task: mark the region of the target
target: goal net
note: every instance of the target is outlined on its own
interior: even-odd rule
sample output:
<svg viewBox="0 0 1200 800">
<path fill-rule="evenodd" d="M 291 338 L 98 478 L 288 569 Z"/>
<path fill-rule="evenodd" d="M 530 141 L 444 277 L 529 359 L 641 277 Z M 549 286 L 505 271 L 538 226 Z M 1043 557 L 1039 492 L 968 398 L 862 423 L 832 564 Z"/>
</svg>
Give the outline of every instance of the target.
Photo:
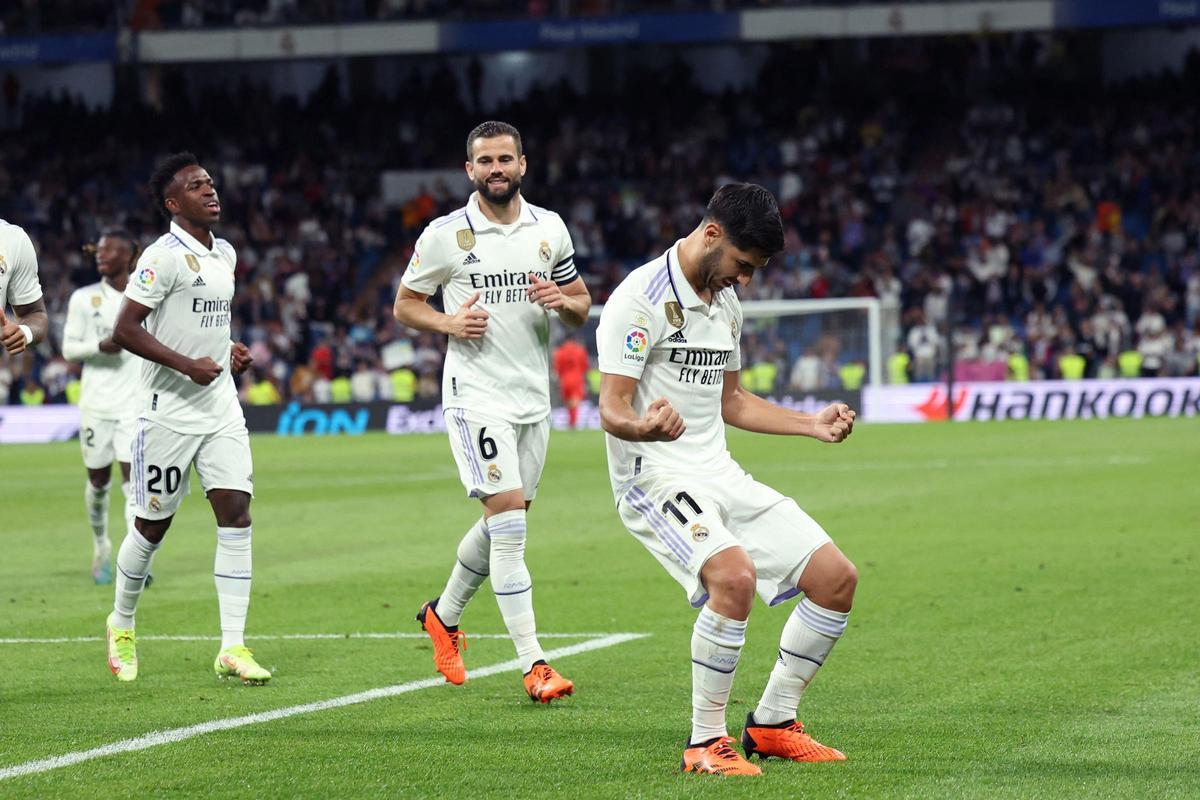
<svg viewBox="0 0 1200 800">
<path fill-rule="evenodd" d="M 813 395 L 824 396 L 884 383 L 884 358 L 896 344 L 886 342 L 887 321 L 878 298 L 868 298 L 743 301 L 744 327 L 741 338 L 743 384 L 756 394 L 777 398 Z M 588 349 L 591 369 L 589 395 L 595 399 L 599 378 L 596 366 L 595 333 L 602 307 L 593 306 L 588 324 L 574 334 L 576 339 Z M 552 346 L 557 346 L 567 332 L 563 326 L 557 324 L 552 331 Z M 553 391 L 555 402 L 559 405 L 558 391 Z"/>
</svg>

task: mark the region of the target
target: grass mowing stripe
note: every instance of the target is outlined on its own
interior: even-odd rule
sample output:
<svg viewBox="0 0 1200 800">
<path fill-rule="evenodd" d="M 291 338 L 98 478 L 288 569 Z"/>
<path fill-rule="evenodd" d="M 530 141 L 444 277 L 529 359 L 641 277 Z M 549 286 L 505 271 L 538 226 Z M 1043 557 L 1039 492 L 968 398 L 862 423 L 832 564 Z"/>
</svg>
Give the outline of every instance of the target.
<svg viewBox="0 0 1200 800">
<path fill-rule="evenodd" d="M 355 633 L 262 634 L 250 637 L 255 640 L 342 640 L 346 639 L 367 640 L 424 639 L 429 635 L 423 632 L 375 632 Z M 93 643 L 106 641 L 104 636 L 82 636 L 77 637 L 23 638 L 0 638 L 0 645 Z M 221 637 L 216 635 L 164 635 L 139 636 L 137 641 L 176 641 L 183 642 L 206 641 L 221 641 Z M 592 639 L 609 635 L 601 632 L 538 632 L 537 637 L 548 639 L 566 639 L 587 638 Z M 507 633 L 469 633 L 467 638 L 478 639 L 510 639 L 511 635 Z"/>
<path fill-rule="evenodd" d="M 164 731 L 158 731 L 91 749 L 33 761 L 0 769 L 0 780 L 40 773 L 111 755 L 139 751 L 216 732 L 373 701 L 446 684 L 441 676 L 370 690 L 327 700 L 308 703 L 238 717 L 212 721 Z M 647 637 L 646 633 L 618 633 L 547 651 L 544 656 L 549 660 L 605 648 Z M 467 672 L 469 678 L 481 678 L 519 668 L 519 661 L 511 659 Z"/>
</svg>

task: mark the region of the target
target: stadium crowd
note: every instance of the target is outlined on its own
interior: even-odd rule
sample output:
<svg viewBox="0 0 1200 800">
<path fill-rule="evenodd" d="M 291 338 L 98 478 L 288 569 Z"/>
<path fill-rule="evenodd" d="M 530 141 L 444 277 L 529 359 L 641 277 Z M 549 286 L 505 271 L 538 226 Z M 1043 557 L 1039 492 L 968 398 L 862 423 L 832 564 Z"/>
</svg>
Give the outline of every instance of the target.
<svg viewBox="0 0 1200 800">
<path fill-rule="evenodd" d="M 716 12 L 773 7 L 789 7 L 824 4 L 820 0 L 454 0 L 256 0 L 14 0 L 0 9 L 0 33 L 13 35 L 118 29 L 145 30 L 213 27 L 359 23 L 403 19 L 474 20 L 493 18 L 558 18 L 626 14 L 686 12 Z M 870 0 L 850 0 L 864 3 Z"/>
<path fill-rule="evenodd" d="M 730 179 L 754 180 L 776 192 L 786 223 L 786 249 L 741 296 L 746 299 L 876 296 L 883 304 L 889 381 L 928 381 L 944 375 L 950 331 L 957 378 L 1000 379 L 1196 374 L 1200 356 L 1200 104 L 1192 88 L 1200 78 L 1200 56 L 1193 54 L 1182 71 L 1115 86 L 1100 81 L 1094 42 L 1085 36 L 1017 36 L 975 42 L 903 40 L 858 46 L 841 42 L 771 47 L 752 88 L 711 92 L 681 61 L 668 69 L 630 70 L 623 80 L 582 96 L 566 84 L 541 87 L 489 114 L 521 128 L 530 162 L 524 193 L 567 219 L 581 271 L 598 303 L 631 270 L 688 232 L 715 186 Z M 54 341 L 23 362 L 0 361 L 0 398 L 27 403 L 69 401 L 77 368 L 56 355 L 68 295 L 96 277 L 84 247 L 109 225 L 122 225 L 148 243 L 166 227 L 150 207 L 143 184 L 156 155 L 191 148 L 216 177 L 224 209 L 219 232 L 240 254 L 234 325 L 256 359 L 242 387 L 248 402 L 437 398 L 443 342 L 402 329 L 390 316 L 395 286 L 417 236 L 430 220 L 462 205 L 469 185 L 434 182 L 400 205 L 383 202 L 380 171 L 461 165 L 464 134 L 481 118 L 474 91 L 448 70 L 411 73 L 397 96 L 382 97 L 363 84 L 344 92 L 334 73 L 305 100 L 275 96 L 256 83 L 194 89 L 183 69 L 167 70 L 154 109 L 120 92 L 111 109 L 93 110 L 71 97 L 7 96 L 21 123 L 0 138 L 0 216 L 25 227 L 36 241 Z M 848 386 L 864 353 L 826 330 L 803 342 L 766 323 L 744 341 L 744 363 L 762 365 L 753 388 L 764 393 Z M 238 114 L 201 113 L 232 106 Z"/>
</svg>

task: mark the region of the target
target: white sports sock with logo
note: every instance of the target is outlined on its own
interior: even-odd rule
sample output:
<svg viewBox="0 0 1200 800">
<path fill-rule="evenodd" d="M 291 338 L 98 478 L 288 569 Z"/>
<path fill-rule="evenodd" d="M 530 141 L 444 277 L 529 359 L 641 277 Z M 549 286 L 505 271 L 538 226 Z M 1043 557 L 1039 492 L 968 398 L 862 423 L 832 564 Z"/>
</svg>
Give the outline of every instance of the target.
<svg viewBox="0 0 1200 800">
<path fill-rule="evenodd" d="M 781 637 L 778 657 L 754 716 L 756 722 L 766 725 L 789 722 L 795 719 L 802 695 L 846 628 L 849 612 L 838 612 L 823 608 L 805 597 L 797 604 L 785 624 Z"/>
<path fill-rule="evenodd" d="M 727 735 L 726 710 L 748 623 L 744 620 L 735 620 L 719 614 L 706 605 L 701 610 L 694 625 L 691 646 L 692 674 L 692 730 L 690 743 L 695 744 Z"/>
<path fill-rule="evenodd" d="M 98 488 L 88 479 L 85 483 L 85 503 L 88 515 L 89 523 L 92 529 L 94 538 L 94 548 L 97 552 L 109 541 L 108 530 L 109 492 L 110 484 Z"/>
<path fill-rule="evenodd" d="M 222 649 L 242 644 L 250 597 L 252 572 L 251 541 L 252 528 L 218 527 L 216 553 L 214 563 L 214 579 L 217 590 L 222 637 Z"/>
<path fill-rule="evenodd" d="M 536 627 L 532 599 L 532 582 L 524 560 L 526 533 L 526 512 L 522 509 L 505 512 L 491 516 L 486 523 L 491 542 L 489 563 L 492 585 L 502 617 L 515 645 L 522 672 L 528 673 L 536 661 L 543 660 L 544 655 L 536 636 Z"/>
<path fill-rule="evenodd" d="M 134 617 L 137 604 L 144 587 L 145 577 L 149 571 L 153 556 L 159 544 L 149 542 L 135 528 L 126 535 L 119 549 L 116 561 L 117 569 L 114 582 L 115 586 L 115 594 L 113 622 L 116 627 L 128 629 L 134 627 Z"/>
<path fill-rule="evenodd" d="M 447 583 L 437 602 L 436 613 L 446 626 L 456 626 L 460 622 L 463 609 L 489 575 L 490 545 L 485 520 L 481 517 L 468 531 L 460 542 L 457 552 L 457 559 Z"/>
</svg>

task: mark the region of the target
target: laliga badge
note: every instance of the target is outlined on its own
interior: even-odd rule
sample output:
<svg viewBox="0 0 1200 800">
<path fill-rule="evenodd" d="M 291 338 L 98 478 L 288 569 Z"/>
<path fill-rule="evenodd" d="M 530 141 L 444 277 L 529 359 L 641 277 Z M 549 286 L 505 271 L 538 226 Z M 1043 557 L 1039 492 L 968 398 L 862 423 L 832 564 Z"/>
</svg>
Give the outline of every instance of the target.
<svg viewBox="0 0 1200 800">
<path fill-rule="evenodd" d="M 678 302 L 674 301 L 669 301 L 664 304 L 664 312 L 669 323 L 676 328 L 682 328 L 684 324 L 684 314 Z"/>
<path fill-rule="evenodd" d="M 198 260 L 195 255 L 189 253 L 185 255 L 185 261 L 189 269 L 194 272 L 198 273 L 201 268 Z"/>
<path fill-rule="evenodd" d="M 473 231 L 469 228 L 456 231 L 457 242 L 460 248 L 465 251 L 471 251 L 477 242 Z"/>
<path fill-rule="evenodd" d="M 91 298 L 91 304 L 93 308 L 99 308 L 102 304 L 102 297 L 99 295 L 93 295 Z"/>
</svg>

